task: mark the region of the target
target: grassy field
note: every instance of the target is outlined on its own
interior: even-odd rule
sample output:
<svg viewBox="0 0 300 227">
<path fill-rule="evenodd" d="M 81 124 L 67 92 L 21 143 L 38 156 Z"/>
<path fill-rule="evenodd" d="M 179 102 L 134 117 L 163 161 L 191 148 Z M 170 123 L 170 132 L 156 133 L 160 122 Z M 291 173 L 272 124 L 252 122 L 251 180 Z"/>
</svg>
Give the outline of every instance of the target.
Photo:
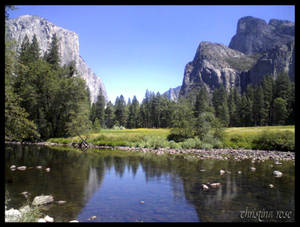
<svg viewBox="0 0 300 227">
<path fill-rule="evenodd" d="M 92 143 L 97 145 L 120 146 L 150 147 L 159 148 L 157 147 L 186 148 L 200 148 L 199 141 L 191 139 L 186 142 L 176 143 L 173 141 L 167 141 L 167 137 L 170 132 L 170 129 L 150 129 L 142 128 L 140 129 L 125 129 L 119 130 L 103 129 L 98 133 L 92 133 L 81 136 L 88 141 L 86 142 Z M 271 135 L 273 140 L 279 140 L 273 136 L 276 135 L 285 135 L 287 131 L 294 134 L 295 130 L 295 126 L 266 126 L 262 127 L 242 127 L 226 128 L 223 144 L 223 147 L 232 148 L 256 148 L 254 142 L 259 138 L 267 137 Z M 80 138 L 76 136 L 77 137 L 63 138 L 52 138 L 47 141 L 51 142 L 64 143 L 81 142 Z"/>
</svg>

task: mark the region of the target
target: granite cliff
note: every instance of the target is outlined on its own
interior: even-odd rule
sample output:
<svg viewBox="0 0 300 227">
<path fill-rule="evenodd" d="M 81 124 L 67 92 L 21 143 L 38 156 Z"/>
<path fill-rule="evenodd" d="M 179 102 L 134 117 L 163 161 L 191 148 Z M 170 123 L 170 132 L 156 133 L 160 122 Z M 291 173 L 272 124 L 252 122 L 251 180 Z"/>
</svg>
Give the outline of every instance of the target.
<svg viewBox="0 0 300 227">
<path fill-rule="evenodd" d="M 194 97 L 200 87 L 205 86 L 210 93 L 216 88 L 222 85 L 228 90 L 236 86 L 240 91 L 244 91 L 248 84 L 258 84 L 265 75 L 268 74 L 276 78 L 278 74 L 283 71 L 288 73 L 291 79 L 294 80 L 295 55 L 294 40 L 294 23 L 287 21 L 273 19 L 267 24 L 264 20 L 252 17 L 243 17 L 238 21 L 237 32 L 233 37 L 228 47 L 224 45 L 210 42 L 201 42 L 196 52 L 194 59 L 185 66 L 184 77 L 179 96 L 190 97 Z"/>
<path fill-rule="evenodd" d="M 179 91 L 180 93 L 181 86 L 179 86 L 175 88 L 171 88 L 167 91 L 162 94 L 164 96 L 173 101 L 177 101 L 179 96 Z"/>
<path fill-rule="evenodd" d="M 80 76 L 85 80 L 88 87 L 90 91 L 92 104 L 96 101 L 99 91 L 101 91 L 107 101 L 107 96 L 105 86 L 101 80 L 88 66 L 80 55 L 79 50 L 79 40 L 78 35 L 74 32 L 68 30 L 58 26 L 40 17 L 36 16 L 29 15 L 25 15 L 19 17 L 15 19 L 11 19 L 6 22 L 7 30 L 9 38 L 16 40 L 17 44 L 18 44 L 17 49 L 19 49 L 24 38 L 26 34 L 31 42 L 34 33 L 35 34 L 39 43 L 42 55 L 46 52 L 51 42 L 52 36 L 56 33 L 59 43 L 61 62 L 62 65 L 70 63 L 72 61 L 74 61 Z"/>
</svg>

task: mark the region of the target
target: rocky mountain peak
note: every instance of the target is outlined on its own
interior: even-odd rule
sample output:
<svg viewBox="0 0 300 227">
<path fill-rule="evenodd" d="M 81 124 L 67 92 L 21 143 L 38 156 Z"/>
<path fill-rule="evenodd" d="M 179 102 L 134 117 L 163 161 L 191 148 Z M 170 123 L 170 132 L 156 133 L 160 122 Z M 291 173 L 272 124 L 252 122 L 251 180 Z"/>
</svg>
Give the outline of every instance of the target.
<svg viewBox="0 0 300 227">
<path fill-rule="evenodd" d="M 236 35 L 235 33 L 229 45 L 229 48 L 240 51 L 248 55 L 261 54 L 271 49 L 275 46 L 280 46 L 294 40 L 294 23 L 285 20 L 271 19 L 268 25 L 264 20 L 254 17 L 249 16 L 241 18 L 238 22 Z"/>
<path fill-rule="evenodd" d="M 61 65 L 68 64 L 72 61 L 74 61 L 77 69 L 81 77 L 85 80 L 87 85 L 89 88 L 91 96 L 91 101 L 92 103 L 96 101 L 99 91 L 101 91 L 107 101 L 107 96 L 105 87 L 101 80 L 88 66 L 82 58 L 79 53 L 79 39 L 78 35 L 74 32 L 58 26 L 41 17 L 37 16 L 29 15 L 24 15 L 17 18 L 6 21 L 7 31 L 9 38 L 15 40 L 17 44 L 17 51 L 21 46 L 22 42 L 26 34 L 31 42 L 34 35 L 35 34 L 39 43 L 42 56 L 46 52 L 52 40 L 52 36 L 56 34 L 59 41 L 59 48 L 61 61 Z"/>
<path fill-rule="evenodd" d="M 183 81 L 180 92 L 180 96 L 190 97 L 193 98 L 199 91 L 200 87 L 205 86 L 210 93 L 215 89 L 222 85 L 228 90 L 236 86 L 241 91 L 245 90 L 248 84 L 258 84 L 265 75 L 271 75 L 275 78 L 282 71 L 289 73 L 291 79 L 294 79 L 294 60 L 295 56 L 294 39 L 294 23 L 284 20 L 280 20 L 274 19 L 270 20 L 268 24 L 263 20 L 255 17 L 248 16 L 240 19 L 237 25 L 237 31 L 231 40 L 229 47 L 221 44 L 209 42 L 201 42 L 197 49 L 194 60 L 186 64 Z"/>
</svg>

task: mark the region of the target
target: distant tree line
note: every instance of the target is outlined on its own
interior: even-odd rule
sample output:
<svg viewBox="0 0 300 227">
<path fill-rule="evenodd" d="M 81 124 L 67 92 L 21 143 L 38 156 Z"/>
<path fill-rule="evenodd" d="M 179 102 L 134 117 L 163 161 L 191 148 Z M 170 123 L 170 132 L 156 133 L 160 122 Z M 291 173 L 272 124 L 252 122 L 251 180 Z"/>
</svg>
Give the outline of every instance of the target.
<svg viewBox="0 0 300 227">
<path fill-rule="evenodd" d="M 109 101 L 105 107 L 104 97 L 100 95 L 97 102 L 91 105 L 90 119 L 92 123 L 99 122 L 101 127 L 108 128 L 115 126 L 122 126 L 128 128 L 166 128 L 179 127 L 179 123 L 183 127 L 187 127 L 188 122 L 195 122 L 191 124 L 199 125 L 204 120 L 199 118 L 203 117 L 202 113 L 210 114 L 226 127 L 253 126 L 282 125 L 291 125 L 295 123 L 295 83 L 290 81 L 287 73 L 280 73 L 275 80 L 270 75 L 266 75 L 258 85 L 249 85 L 244 93 L 241 94 L 237 87 L 233 88 L 229 92 L 222 86 L 214 90 L 212 94 L 209 94 L 206 88 L 202 86 L 193 103 L 190 99 L 180 98 L 178 102 L 172 101 L 159 93 L 155 93 L 147 90 L 143 100 L 140 104 L 135 96 L 126 103 L 122 94 L 116 98 L 114 105 Z"/>
</svg>

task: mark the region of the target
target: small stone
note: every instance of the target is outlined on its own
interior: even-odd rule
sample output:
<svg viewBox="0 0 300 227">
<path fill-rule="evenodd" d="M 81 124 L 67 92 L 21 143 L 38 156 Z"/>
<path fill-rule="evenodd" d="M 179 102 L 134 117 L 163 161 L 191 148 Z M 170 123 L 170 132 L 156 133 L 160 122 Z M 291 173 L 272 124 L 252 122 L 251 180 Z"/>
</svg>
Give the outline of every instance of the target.
<svg viewBox="0 0 300 227">
<path fill-rule="evenodd" d="M 275 170 L 274 172 L 273 170 L 273 175 L 276 177 L 280 177 L 284 174 L 282 172 Z"/>
<path fill-rule="evenodd" d="M 37 222 L 41 222 L 46 223 L 46 220 L 42 218 L 40 218 L 40 220 L 39 218 Z"/>
<path fill-rule="evenodd" d="M 61 204 L 65 204 L 66 202 L 67 201 L 59 200 L 61 201 L 56 201 L 56 203 Z"/>
<path fill-rule="evenodd" d="M 50 168 L 46 168 L 45 170 L 46 172 L 50 172 Z"/>
<path fill-rule="evenodd" d="M 206 170 L 205 169 L 201 169 L 200 172 L 205 172 Z"/>
<path fill-rule="evenodd" d="M 254 167 L 250 167 L 250 170 L 254 172 L 255 170 L 256 172 L 256 168 Z"/>
<path fill-rule="evenodd" d="M 47 222 L 54 222 L 54 219 L 51 217 L 47 215 L 47 216 L 44 217 L 44 220 Z"/>
<path fill-rule="evenodd" d="M 15 167 L 17 166 L 14 165 L 10 166 L 11 171 L 12 170 L 15 170 L 17 168 Z"/>
<path fill-rule="evenodd" d="M 16 168 L 21 171 L 27 170 L 25 169 L 28 167 L 25 166 L 20 166 Z"/>
<path fill-rule="evenodd" d="M 226 174 L 225 173 L 225 171 L 221 169 L 220 171 L 220 175 Z"/>
<path fill-rule="evenodd" d="M 42 169 L 42 166 L 36 166 L 37 169 Z"/>
<path fill-rule="evenodd" d="M 205 191 L 209 189 L 209 188 L 206 184 L 202 184 L 201 186 L 203 191 Z"/>
<path fill-rule="evenodd" d="M 68 222 L 73 223 L 71 222 L 75 223 L 78 223 L 80 221 L 76 220 L 72 220 Z"/>
<path fill-rule="evenodd" d="M 209 185 L 213 188 L 217 188 L 221 186 L 221 183 L 212 183 Z"/>
<path fill-rule="evenodd" d="M 25 191 L 20 193 L 21 194 L 26 198 L 31 194 Z"/>
<path fill-rule="evenodd" d="M 272 184 L 267 185 L 270 187 L 268 188 L 274 188 L 274 185 Z"/>
<path fill-rule="evenodd" d="M 238 174 L 242 174 L 242 171 L 238 171 Z"/>
<path fill-rule="evenodd" d="M 95 220 L 96 218 L 96 216 L 91 216 L 91 217 L 87 219 L 89 220 Z"/>
<path fill-rule="evenodd" d="M 277 165 L 281 165 L 283 164 L 278 161 L 277 161 L 273 164 Z"/>
</svg>

